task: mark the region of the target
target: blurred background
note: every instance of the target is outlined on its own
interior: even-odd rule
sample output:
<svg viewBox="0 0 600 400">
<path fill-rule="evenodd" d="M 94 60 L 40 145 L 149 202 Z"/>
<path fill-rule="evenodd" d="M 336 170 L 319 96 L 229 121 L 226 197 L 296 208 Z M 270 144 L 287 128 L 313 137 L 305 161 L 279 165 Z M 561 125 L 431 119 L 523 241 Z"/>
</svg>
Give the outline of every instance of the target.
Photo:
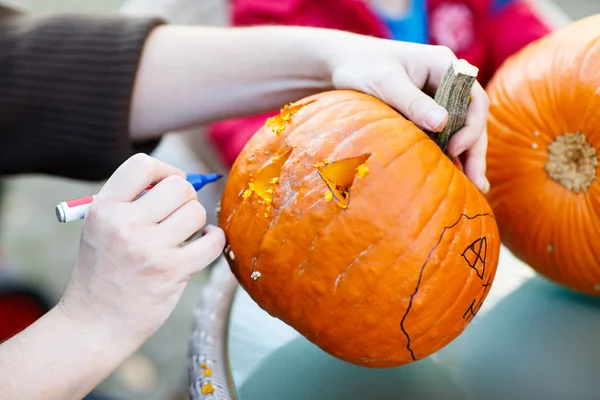
<svg viewBox="0 0 600 400">
<path fill-rule="evenodd" d="M 56 301 L 66 286 L 76 259 L 81 223 L 58 224 L 54 214 L 54 206 L 64 200 L 96 193 L 100 187 L 99 183 L 94 184 L 40 176 L 28 176 L 6 179 L 2 201 L 0 238 L 5 254 L 4 268 L 16 271 L 43 289 L 52 301 Z M 98 388 L 100 392 L 116 399 L 144 399 L 149 400 L 187 398 L 187 347 L 194 309 L 207 278 L 207 270 L 193 278 L 176 310 L 167 322 L 147 344 Z M 10 3 L 35 13 L 43 12 L 64 11 L 143 13 L 159 13 L 177 22 L 221 25 L 226 23 L 226 0 L 131 0 L 127 1 L 119 0 L 11 0 Z M 202 129 L 191 132 L 171 135 L 161 144 L 155 155 L 182 168 L 189 170 L 214 169 L 210 166 L 199 164 L 192 149 L 204 148 Z M 556 19 L 576 19 L 600 12 L 600 0 L 539 0 L 540 6 Z M 215 202 L 215 195 L 207 194 L 207 203 Z M 182 10 L 189 6 L 194 12 L 188 13 Z"/>
</svg>

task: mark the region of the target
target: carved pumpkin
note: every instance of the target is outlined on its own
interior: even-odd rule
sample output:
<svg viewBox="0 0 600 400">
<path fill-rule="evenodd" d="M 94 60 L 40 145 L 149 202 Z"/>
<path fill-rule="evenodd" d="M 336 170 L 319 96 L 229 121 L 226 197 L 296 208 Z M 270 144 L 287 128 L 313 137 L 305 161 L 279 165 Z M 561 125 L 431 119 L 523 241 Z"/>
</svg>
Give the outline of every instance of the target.
<svg viewBox="0 0 600 400">
<path fill-rule="evenodd" d="M 551 280 L 575 290 L 598 296 L 600 292 L 600 185 L 597 176 L 600 139 L 600 15 L 577 22 L 530 45 L 505 63 L 488 87 L 491 105 L 488 126 L 489 141 L 488 154 L 488 175 L 491 185 L 488 199 L 496 215 L 503 243 L 520 259 Z"/>
<path fill-rule="evenodd" d="M 372 367 L 393 367 L 426 357 L 449 343 L 464 330 L 481 306 L 494 279 L 499 253 L 499 237 L 494 216 L 484 197 L 466 177 L 427 135 L 389 106 L 374 97 L 351 91 L 332 91 L 306 98 L 285 108 L 252 137 L 234 163 L 222 198 L 219 220 L 228 240 L 225 255 L 240 284 L 264 310 L 288 324 L 331 355 L 355 364 Z"/>
</svg>

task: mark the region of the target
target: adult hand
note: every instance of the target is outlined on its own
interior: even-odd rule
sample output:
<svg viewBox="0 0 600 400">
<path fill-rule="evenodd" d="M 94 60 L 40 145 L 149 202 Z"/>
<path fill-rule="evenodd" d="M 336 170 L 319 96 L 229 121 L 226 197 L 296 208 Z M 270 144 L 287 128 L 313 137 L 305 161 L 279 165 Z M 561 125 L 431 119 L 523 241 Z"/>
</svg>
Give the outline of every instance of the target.
<svg viewBox="0 0 600 400">
<path fill-rule="evenodd" d="M 140 345 L 156 331 L 174 309 L 190 277 L 204 268 L 219 256 L 225 244 L 224 234 L 219 228 L 207 226 L 202 237 L 183 245 L 182 244 L 205 225 L 205 210 L 198 201 L 196 192 L 186 180 L 184 172 L 143 154 L 132 157 L 118 168 L 99 193 L 87 213 L 81 240 L 78 263 L 60 305 L 64 313 L 73 320 L 94 324 L 103 324 L 106 331 L 112 331 L 117 339 L 130 341 L 132 349 Z M 150 184 L 157 185 L 137 200 L 138 195 Z"/>
</svg>

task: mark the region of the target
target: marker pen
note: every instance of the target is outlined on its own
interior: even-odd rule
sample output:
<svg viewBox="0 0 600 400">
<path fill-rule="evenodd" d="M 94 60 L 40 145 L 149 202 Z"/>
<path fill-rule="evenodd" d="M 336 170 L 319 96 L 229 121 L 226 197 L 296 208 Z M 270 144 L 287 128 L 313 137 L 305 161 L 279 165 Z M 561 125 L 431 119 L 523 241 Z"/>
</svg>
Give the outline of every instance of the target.
<svg viewBox="0 0 600 400">
<path fill-rule="evenodd" d="M 90 205 L 97 195 L 92 195 L 85 197 L 62 202 L 55 207 L 56 216 L 59 222 L 67 223 L 84 218 L 87 211 Z M 192 173 L 187 175 L 186 180 L 198 191 L 207 184 L 214 182 L 222 178 L 222 175 L 213 173 L 209 174 L 202 174 Z M 148 190 L 152 189 L 155 186 L 150 184 L 140 196 L 141 196 Z"/>
</svg>

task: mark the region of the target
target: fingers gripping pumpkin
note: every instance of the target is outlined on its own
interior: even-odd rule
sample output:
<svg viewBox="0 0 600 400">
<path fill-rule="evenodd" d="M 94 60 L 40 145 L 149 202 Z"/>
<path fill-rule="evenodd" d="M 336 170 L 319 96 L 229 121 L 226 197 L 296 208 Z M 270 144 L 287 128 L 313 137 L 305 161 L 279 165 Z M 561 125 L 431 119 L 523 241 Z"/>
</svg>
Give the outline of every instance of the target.
<svg viewBox="0 0 600 400">
<path fill-rule="evenodd" d="M 485 199 L 427 135 L 383 102 L 365 94 L 351 91 L 332 91 L 307 98 L 283 109 L 279 115 L 269 120 L 247 144 L 232 168 L 221 203 L 219 222 L 226 233 L 228 244 L 225 253 L 232 270 L 243 287 L 263 309 L 290 325 L 328 353 L 355 364 L 373 367 L 393 367 L 423 358 L 443 347 L 462 332 L 480 308 L 494 278 L 499 254 L 499 239 L 495 219 Z"/>
<path fill-rule="evenodd" d="M 554 281 L 575 290 L 593 295 L 600 296 L 600 185 L 598 174 L 598 154 L 600 147 L 600 14 L 577 22 L 530 45 L 506 62 L 488 86 L 490 100 L 488 164 L 488 175 L 491 185 L 488 199 L 497 216 L 502 240 L 514 254 L 539 272 Z"/>
</svg>

